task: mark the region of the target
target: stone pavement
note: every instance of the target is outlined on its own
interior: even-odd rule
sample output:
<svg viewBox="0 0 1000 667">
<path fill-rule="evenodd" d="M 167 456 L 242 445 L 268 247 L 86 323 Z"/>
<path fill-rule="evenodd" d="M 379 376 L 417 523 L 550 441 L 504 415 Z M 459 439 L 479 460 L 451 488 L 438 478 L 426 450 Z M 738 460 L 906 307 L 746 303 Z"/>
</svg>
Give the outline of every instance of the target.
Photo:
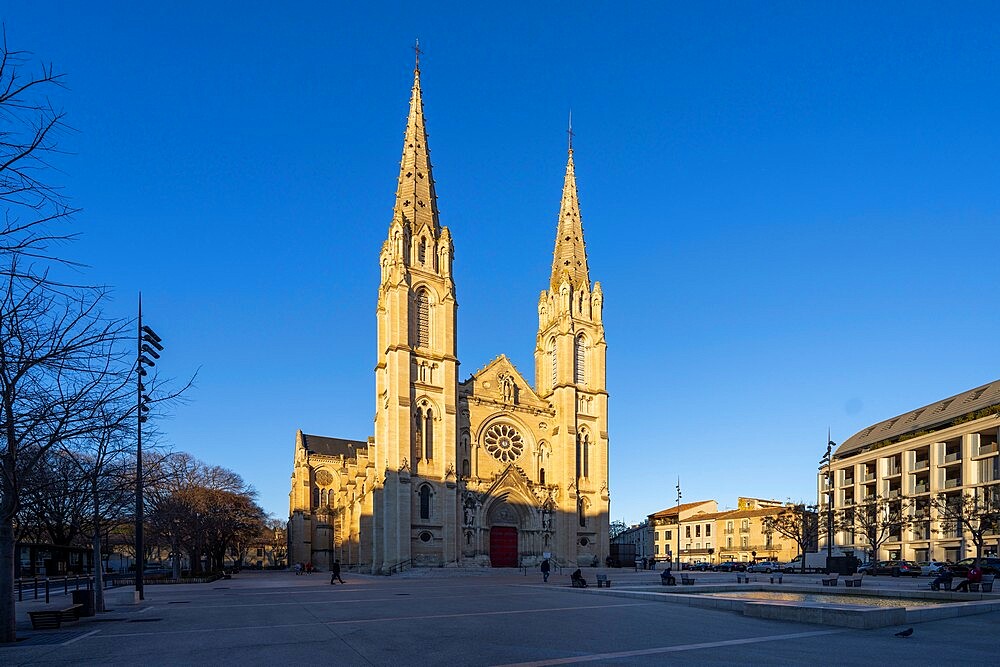
<svg viewBox="0 0 1000 667">
<path fill-rule="evenodd" d="M 344 573 L 346 585 L 330 585 L 328 573 L 298 576 L 284 572 L 244 572 L 232 579 L 197 585 L 147 586 L 145 601 L 138 606 L 118 604 L 113 611 L 51 631 L 31 632 L 25 610 L 37 603 L 23 603 L 20 635 L 28 638 L 16 646 L 0 648 L 0 665 L 87 664 L 255 664 L 322 663 L 341 665 L 548 665 L 582 663 L 643 665 L 664 663 L 801 665 L 862 664 L 884 665 L 995 664 L 999 641 L 996 631 L 1000 613 L 917 624 L 912 638 L 894 638 L 895 628 L 863 631 L 742 617 L 734 613 L 616 597 L 596 588 L 570 589 L 567 569 L 553 574 L 546 585 L 537 571 L 497 570 L 469 572 L 445 570 L 418 570 L 389 578 Z M 613 586 L 658 580 L 659 573 L 611 570 Z M 887 586 L 926 585 L 926 581 L 884 579 Z M 699 572 L 719 581 L 736 581 L 733 575 Z M 130 591 L 120 590 L 116 595 L 124 600 Z"/>
</svg>

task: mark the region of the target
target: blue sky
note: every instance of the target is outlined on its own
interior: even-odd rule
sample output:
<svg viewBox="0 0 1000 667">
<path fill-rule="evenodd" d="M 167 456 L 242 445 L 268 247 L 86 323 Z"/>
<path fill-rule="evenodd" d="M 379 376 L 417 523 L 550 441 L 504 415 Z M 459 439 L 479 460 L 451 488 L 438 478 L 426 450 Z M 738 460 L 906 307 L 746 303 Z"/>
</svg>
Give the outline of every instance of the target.
<svg viewBox="0 0 1000 667">
<path fill-rule="evenodd" d="M 573 108 L 577 173 L 592 278 L 604 284 L 610 402 L 612 518 L 633 521 L 672 504 L 678 475 L 687 501 L 714 497 L 725 508 L 739 495 L 814 500 L 815 472 L 830 427 L 837 443 L 871 423 L 996 379 L 998 251 L 998 18 L 996 4 L 864 3 L 590 3 L 397 3 L 9 2 L 2 11 L 8 42 L 67 72 L 69 89 L 57 99 L 73 124 L 54 178 L 83 210 L 76 220 L 84 236 L 64 253 L 89 265 L 88 278 L 114 286 L 113 312 L 128 317 L 142 288 L 147 319 L 166 341 L 162 372 L 180 379 L 198 371 L 197 386 L 161 425 L 165 444 L 237 470 L 257 487 L 266 510 L 285 517 L 295 431 L 362 439 L 373 432 L 377 255 L 390 221 L 412 72 L 414 38 L 420 38 L 425 107 L 442 220 L 453 232 L 463 379 L 502 352 L 532 381 L 537 295 L 547 285 L 565 160 L 567 113 Z"/>
</svg>

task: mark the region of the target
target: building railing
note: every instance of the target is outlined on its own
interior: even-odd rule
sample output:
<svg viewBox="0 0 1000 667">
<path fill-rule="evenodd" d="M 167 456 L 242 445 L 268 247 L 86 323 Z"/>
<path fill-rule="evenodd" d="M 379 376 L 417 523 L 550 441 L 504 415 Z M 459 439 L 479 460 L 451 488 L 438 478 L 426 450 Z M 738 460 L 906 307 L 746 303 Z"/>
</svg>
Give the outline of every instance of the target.
<svg viewBox="0 0 1000 667">
<path fill-rule="evenodd" d="M 956 487 L 961 486 L 961 478 L 946 478 L 944 482 L 944 488 L 952 488 Z"/>
<path fill-rule="evenodd" d="M 921 460 L 916 460 L 914 464 L 913 471 L 919 471 L 927 469 L 930 467 L 930 463 L 929 459 L 919 459 Z"/>
<path fill-rule="evenodd" d="M 994 442 L 986 445 L 981 445 L 979 449 L 979 455 L 984 456 L 992 454 L 996 454 L 998 451 L 998 443 Z"/>
<path fill-rule="evenodd" d="M 946 464 L 956 462 L 961 460 L 961 452 L 952 452 L 946 454 L 944 458 L 944 463 Z"/>
</svg>

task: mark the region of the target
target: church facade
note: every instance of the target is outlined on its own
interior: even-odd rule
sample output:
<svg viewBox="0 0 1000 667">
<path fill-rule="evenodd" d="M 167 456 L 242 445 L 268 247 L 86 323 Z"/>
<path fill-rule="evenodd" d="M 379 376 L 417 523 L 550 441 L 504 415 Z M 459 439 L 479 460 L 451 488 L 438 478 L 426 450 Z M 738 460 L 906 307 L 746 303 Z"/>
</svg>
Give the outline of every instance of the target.
<svg viewBox="0 0 1000 667">
<path fill-rule="evenodd" d="M 393 215 L 378 261 L 381 278 L 376 300 L 377 350 L 374 434 L 364 442 L 297 433 L 290 495 L 289 560 L 326 568 L 335 560 L 376 574 L 409 567 L 470 566 L 511 567 L 534 564 L 547 556 L 564 565 L 589 565 L 608 556 L 608 399 L 605 369 L 606 345 L 602 316 L 603 296 L 600 283 L 591 284 L 570 144 L 561 201 L 551 275 L 539 298 L 533 385 L 501 354 L 465 380 L 459 380 L 456 338 L 456 288 L 452 272 L 454 249 L 449 229 L 440 224 L 424 120 L 419 67 L 415 69 Z"/>
</svg>

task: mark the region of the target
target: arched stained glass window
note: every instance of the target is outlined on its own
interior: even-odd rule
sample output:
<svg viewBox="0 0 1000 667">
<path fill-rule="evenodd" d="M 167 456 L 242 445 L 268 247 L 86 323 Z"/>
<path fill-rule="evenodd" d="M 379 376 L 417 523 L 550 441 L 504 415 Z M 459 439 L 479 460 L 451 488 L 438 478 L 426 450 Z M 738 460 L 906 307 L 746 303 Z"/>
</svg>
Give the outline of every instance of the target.
<svg viewBox="0 0 1000 667">
<path fill-rule="evenodd" d="M 415 343 L 417 347 L 428 347 L 430 344 L 430 308 L 429 295 L 427 290 L 422 289 L 417 292 L 416 301 Z"/>
<path fill-rule="evenodd" d="M 420 519 L 430 519 L 430 504 L 431 490 L 429 486 L 425 485 L 421 487 L 419 494 L 420 514 Z"/>
</svg>

